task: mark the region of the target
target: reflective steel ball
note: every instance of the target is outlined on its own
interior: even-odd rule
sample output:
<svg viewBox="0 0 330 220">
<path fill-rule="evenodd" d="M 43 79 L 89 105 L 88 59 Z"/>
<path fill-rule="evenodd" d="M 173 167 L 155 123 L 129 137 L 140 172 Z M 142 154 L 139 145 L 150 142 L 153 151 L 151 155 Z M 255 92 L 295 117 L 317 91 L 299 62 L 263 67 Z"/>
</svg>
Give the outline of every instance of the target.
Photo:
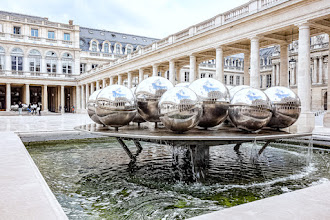
<svg viewBox="0 0 330 220">
<path fill-rule="evenodd" d="M 159 115 L 158 103 L 162 95 L 168 90 L 172 88 L 173 88 L 173 84 L 168 80 L 162 77 L 156 76 L 152 76 L 142 81 L 137 87 L 135 93 L 136 98 L 137 102 L 138 112 L 144 120 L 151 122 L 160 122 Z"/>
<path fill-rule="evenodd" d="M 136 108 L 136 101 L 134 95 L 130 89 L 124 86 L 120 85 L 112 85 L 102 89 L 102 90 L 97 97 L 96 102 L 97 103 L 96 108 L 96 113 L 102 123 L 114 127 L 120 127 L 126 125 L 131 121 L 132 121 L 135 116 L 137 111 Z"/>
<path fill-rule="evenodd" d="M 202 102 L 203 114 L 198 126 L 206 128 L 216 126 L 222 123 L 226 118 L 228 114 L 228 109 L 230 101 L 228 89 L 227 90 L 226 86 L 217 80 L 212 78 L 203 78 L 196 80 L 190 84 L 189 88 L 194 91 Z"/>
<path fill-rule="evenodd" d="M 260 90 L 252 88 L 246 88 L 237 92 L 231 100 L 231 104 L 229 110 L 229 116 L 233 124 L 237 127 L 243 130 L 250 131 L 258 131 L 267 125 L 270 120 L 272 116 L 271 109 L 271 103 L 269 99 L 265 93 Z"/>
<path fill-rule="evenodd" d="M 96 100 L 98 95 L 101 91 L 101 89 L 94 91 L 90 96 L 88 101 L 87 104 L 87 111 L 89 116 L 95 123 L 99 124 L 103 124 L 99 119 L 99 118 L 96 114 Z"/>
<path fill-rule="evenodd" d="M 169 129 L 175 132 L 181 133 L 189 130 L 193 128 L 198 124 L 200 119 L 202 115 L 202 107 L 200 102 L 197 96 L 191 89 L 184 87 L 174 87 L 163 94 L 158 104 L 160 112 L 160 119 L 164 126 Z"/>
<path fill-rule="evenodd" d="M 265 90 L 266 95 L 268 96 L 271 102 L 272 106 L 272 117 L 270 121 L 267 126 L 274 128 L 285 128 L 290 126 L 296 122 L 299 117 L 301 110 L 301 103 L 299 97 L 290 89 L 285 87 L 278 86 L 272 87 Z"/>
<path fill-rule="evenodd" d="M 237 92 L 243 89 L 248 88 L 250 87 L 246 85 L 238 85 L 240 86 L 236 86 L 229 89 L 230 99 L 232 99 L 232 98 L 236 93 Z M 227 87 L 228 89 L 228 86 Z"/>
<path fill-rule="evenodd" d="M 174 86 L 176 87 L 187 87 L 188 88 L 190 84 L 189 82 L 185 82 L 183 83 L 179 83 Z"/>
<path fill-rule="evenodd" d="M 145 122 L 146 122 L 141 116 L 138 112 L 137 112 L 135 116 L 132 121 L 139 124 Z M 135 97 L 135 92 L 137 87 L 132 87 L 131 90 Z"/>
</svg>

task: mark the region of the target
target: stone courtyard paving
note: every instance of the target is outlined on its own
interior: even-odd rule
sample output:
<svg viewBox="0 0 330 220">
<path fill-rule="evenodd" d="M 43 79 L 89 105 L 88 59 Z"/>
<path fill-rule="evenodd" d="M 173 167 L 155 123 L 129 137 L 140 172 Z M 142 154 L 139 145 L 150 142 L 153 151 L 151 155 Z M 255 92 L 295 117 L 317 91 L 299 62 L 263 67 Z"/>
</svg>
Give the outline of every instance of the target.
<svg viewBox="0 0 330 220">
<path fill-rule="evenodd" d="M 25 116 L 0 116 L 0 132 L 12 131 L 13 132 L 27 132 L 32 133 L 38 131 L 45 131 L 43 132 L 52 131 L 63 131 L 74 130 L 74 127 L 80 125 L 91 123 L 93 122 L 88 116 L 88 114 L 72 114 L 68 113 L 68 114 L 59 115 L 33 116 L 23 115 Z"/>
</svg>

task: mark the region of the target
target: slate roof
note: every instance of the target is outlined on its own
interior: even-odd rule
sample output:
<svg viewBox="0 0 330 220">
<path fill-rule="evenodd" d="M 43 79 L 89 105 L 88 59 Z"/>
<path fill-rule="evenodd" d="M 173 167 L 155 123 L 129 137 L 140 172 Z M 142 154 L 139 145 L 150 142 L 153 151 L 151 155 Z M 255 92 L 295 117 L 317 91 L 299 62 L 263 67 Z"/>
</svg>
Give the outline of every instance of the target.
<svg viewBox="0 0 330 220">
<path fill-rule="evenodd" d="M 84 41 L 84 44 L 79 47 L 84 51 L 89 51 L 90 42 L 93 38 L 94 39 L 98 40 L 99 44 L 99 49 L 102 49 L 102 45 L 103 41 L 108 40 L 111 44 L 112 48 L 111 48 L 113 51 L 113 47 L 116 42 L 117 42 L 121 43 L 123 48 L 128 44 L 134 45 L 133 46 L 134 50 L 138 45 L 143 46 L 145 46 L 150 44 L 159 39 L 147 37 L 135 35 L 116 32 L 104 30 L 95 29 L 83 27 L 80 27 L 80 39 Z"/>
<path fill-rule="evenodd" d="M 27 15 L 18 13 L 3 11 L 0 10 L 0 14 L 12 16 L 23 18 L 28 18 L 36 20 L 44 21 L 48 20 L 46 18 L 35 16 Z"/>
</svg>

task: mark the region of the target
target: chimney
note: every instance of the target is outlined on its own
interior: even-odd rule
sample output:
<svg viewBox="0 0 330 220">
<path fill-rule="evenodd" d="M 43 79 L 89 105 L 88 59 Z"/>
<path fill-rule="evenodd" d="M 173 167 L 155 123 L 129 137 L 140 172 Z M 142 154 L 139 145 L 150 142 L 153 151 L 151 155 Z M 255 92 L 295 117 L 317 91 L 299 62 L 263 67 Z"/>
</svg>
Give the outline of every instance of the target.
<svg viewBox="0 0 330 220">
<path fill-rule="evenodd" d="M 46 17 L 43 18 L 48 21 L 48 18 Z"/>
<path fill-rule="evenodd" d="M 73 25 L 73 20 L 69 20 L 69 25 Z"/>
</svg>

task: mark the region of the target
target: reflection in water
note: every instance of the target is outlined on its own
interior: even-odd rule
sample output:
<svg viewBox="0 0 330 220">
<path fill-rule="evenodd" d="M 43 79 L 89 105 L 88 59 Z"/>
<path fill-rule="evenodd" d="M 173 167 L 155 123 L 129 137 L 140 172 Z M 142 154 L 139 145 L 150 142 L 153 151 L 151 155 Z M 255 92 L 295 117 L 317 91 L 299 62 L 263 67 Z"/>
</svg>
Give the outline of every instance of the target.
<svg viewBox="0 0 330 220">
<path fill-rule="evenodd" d="M 256 158 L 250 155 L 256 155 L 262 146 L 261 144 L 243 144 L 237 152 L 233 150 L 233 145 L 220 146 L 201 149 L 193 147 L 189 149 L 183 147 L 173 148 L 169 146 L 159 146 L 146 143 L 142 143 L 143 149 L 134 165 L 128 166 L 130 160 L 124 151 L 115 140 L 108 142 L 101 140 L 87 141 L 77 143 L 45 145 L 41 144 L 27 148 L 44 177 L 70 219 L 93 219 L 97 218 L 116 219 L 182 219 L 198 215 L 267 197 L 298 189 L 324 181 L 328 181 L 330 152 L 324 151 L 314 151 L 313 160 L 308 166 L 306 162 L 307 149 L 291 148 L 282 144 L 270 144 L 260 157 Z M 137 153 L 133 142 L 127 144 L 133 153 Z M 208 157 L 194 157 L 194 150 L 198 154 L 210 155 Z M 200 179 L 197 183 L 196 179 Z"/>
</svg>

